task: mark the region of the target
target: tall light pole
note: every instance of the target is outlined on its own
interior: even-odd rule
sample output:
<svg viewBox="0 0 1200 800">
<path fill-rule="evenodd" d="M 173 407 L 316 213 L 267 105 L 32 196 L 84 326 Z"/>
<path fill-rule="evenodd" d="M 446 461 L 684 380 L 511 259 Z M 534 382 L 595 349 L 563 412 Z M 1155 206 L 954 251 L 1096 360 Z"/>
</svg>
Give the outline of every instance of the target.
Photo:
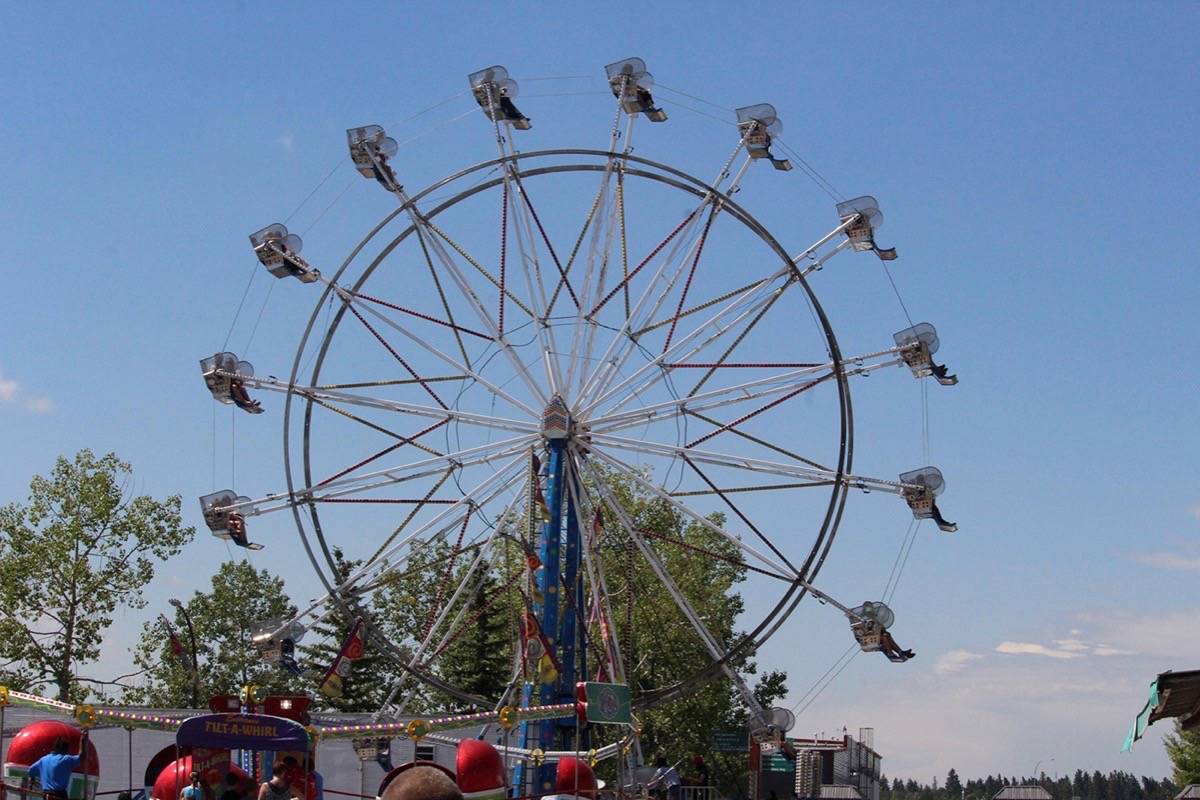
<svg viewBox="0 0 1200 800">
<path fill-rule="evenodd" d="M 200 680 L 198 660 L 198 653 L 193 625 L 186 607 L 177 599 L 171 598 L 168 602 L 177 609 L 182 616 L 188 631 L 191 651 L 192 697 L 191 702 L 192 708 L 199 708 Z"/>
</svg>

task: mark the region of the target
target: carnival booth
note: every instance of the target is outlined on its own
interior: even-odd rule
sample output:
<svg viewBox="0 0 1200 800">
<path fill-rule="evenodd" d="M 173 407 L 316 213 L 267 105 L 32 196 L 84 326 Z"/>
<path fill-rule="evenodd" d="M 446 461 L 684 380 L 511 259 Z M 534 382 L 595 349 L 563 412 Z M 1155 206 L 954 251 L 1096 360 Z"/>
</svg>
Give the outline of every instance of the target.
<svg viewBox="0 0 1200 800">
<path fill-rule="evenodd" d="M 68 743 L 68 754 L 79 755 L 84 741 L 83 732 L 76 726 L 56 720 L 43 720 L 26 726 L 19 731 L 10 744 L 3 767 L 5 787 L 26 786 L 30 783 L 29 768 L 42 757 L 52 752 L 55 742 L 61 738 Z M 87 756 L 72 773 L 67 794 L 69 800 L 91 800 L 95 795 L 99 777 L 99 759 L 95 746 L 87 740 Z"/>
<path fill-rule="evenodd" d="M 240 751 L 246 764 L 264 780 L 268 779 L 273 761 L 291 759 L 295 767 L 288 779 L 302 792 L 301 796 L 315 800 L 315 780 L 312 776 L 312 755 L 309 732 L 299 722 L 265 714 L 218 713 L 192 717 L 180 724 L 176 737 L 176 759 L 163 768 L 153 785 L 152 800 L 175 800 L 189 783 L 189 775 L 193 770 L 199 773 L 206 800 L 247 800 L 255 796 L 257 781 L 231 758 L 233 751 Z"/>
</svg>

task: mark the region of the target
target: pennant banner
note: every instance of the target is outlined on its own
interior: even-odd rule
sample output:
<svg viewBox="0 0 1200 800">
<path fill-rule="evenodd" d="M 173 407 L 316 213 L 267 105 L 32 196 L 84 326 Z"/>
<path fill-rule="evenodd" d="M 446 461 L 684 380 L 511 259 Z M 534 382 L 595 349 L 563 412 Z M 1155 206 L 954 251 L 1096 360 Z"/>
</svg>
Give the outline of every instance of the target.
<svg viewBox="0 0 1200 800">
<path fill-rule="evenodd" d="M 344 681 L 350 676 L 352 662 L 363 657 L 365 650 L 364 624 L 362 618 L 355 618 L 354 623 L 344 640 L 337 655 L 325 673 L 319 686 L 319 691 L 327 697 L 336 698 L 342 695 Z"/>
</svg>

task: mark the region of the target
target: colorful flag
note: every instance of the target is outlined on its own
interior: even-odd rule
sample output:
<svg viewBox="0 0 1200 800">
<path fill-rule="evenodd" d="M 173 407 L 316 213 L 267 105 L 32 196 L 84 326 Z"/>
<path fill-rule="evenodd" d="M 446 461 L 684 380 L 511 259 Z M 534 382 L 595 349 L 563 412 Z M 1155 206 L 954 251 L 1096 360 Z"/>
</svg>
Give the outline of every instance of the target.
<svg viewBox="0 0 1200 800">
<path fill-rule="evenodd" d="M 522 637 L 526 643 L 526 657 L 531 660 L 535 660 L 539 681 L 546 684 L 553 683 L 561 672 L 561 668 L 555 655 L 554 649 L 543 632 L 535 616 L 527 610 L 522 619 L 521 630 Z"/>
<path fill-rule="evenodd" d="M 344 680 L 350 677 L 352 662 L 363 657 L 365 650 L 364 623 L 361 617 L 355 619 L 354 623 L 343 641 L 338 653 L 333 662 L 326 671 L 319 685 L 319 692 L 331 698 L 336 698 L 342 695 Z"/>
<path fill-rule="evenodd" d="M 160 618 L 168 634 L 169 640 L 169 647 L 173 655 L 177 657 L 185 670 L 191 672 L 193 668 L 191 659 L 182 642 L 177 635 L 172 625 L 165 615 L 160 614 Z"/>
</svg>

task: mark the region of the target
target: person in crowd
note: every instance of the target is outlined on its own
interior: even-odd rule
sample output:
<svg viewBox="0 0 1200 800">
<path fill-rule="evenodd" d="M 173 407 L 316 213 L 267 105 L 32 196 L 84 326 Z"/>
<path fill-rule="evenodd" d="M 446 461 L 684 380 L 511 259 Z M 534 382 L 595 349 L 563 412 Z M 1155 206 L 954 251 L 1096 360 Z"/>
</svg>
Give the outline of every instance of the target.
<svg viewBox="0 0 1200 800">
<path fill-rule="evenodd" d="M 205 795 L 204 788 L 201 782 L 201 776 L 198 771 L 192 770 L 189 775 L 189 785 L 180 792 L 179 800 L 205 800 Z"/>
<path fill-rule="evenodd" d="M 384 791 L 381 800 L 463 800 L 463 795 L 456 782 L 440 769 L 430 766 L 415 766 L 399 773 L 388 785 Z"/>
<path fill-rule="evenodd" d="M 296 796 L 288 775 L 289 767 L 282 761 L 276 761 L 272 767 L 272 778 L 261 785 L 256 800 L 290 800 Z"/>
<path fill-rule="evenodd" d="M 88 745 L 87 731 L 85 730 L 81 743 L 80 755 L 70 755 L 68 740 L 62 737 L 57 738 L 53 744 L 51 753 L 41 757 L 30 766 L 28 773 L 31 779 L 37 780 L 43 792 L 50 797 L 66 799 L 68 795 L 72 773 L 83 764 Z"/>
<path fill-rule="evenodd" d="M 674 766 L 669 765 L 665 757 L 660 757 L 655 761 L 656 772 L 647 785 L 648 790 L 665 790 L 667 800 L 679 800 L 681 795 L 681 780 L 678 772 Z"/>
</svg>

